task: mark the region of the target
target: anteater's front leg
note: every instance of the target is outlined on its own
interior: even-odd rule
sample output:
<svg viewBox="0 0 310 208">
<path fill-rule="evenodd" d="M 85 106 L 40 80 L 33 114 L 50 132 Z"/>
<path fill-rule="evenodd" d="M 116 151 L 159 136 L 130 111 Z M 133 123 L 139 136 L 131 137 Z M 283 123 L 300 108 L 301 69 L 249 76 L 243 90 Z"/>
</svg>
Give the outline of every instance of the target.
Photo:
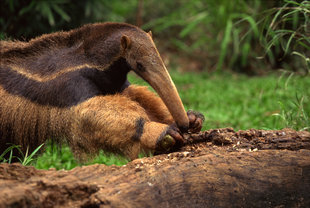
<svg viewBox="0 0 310 208">
<path fill-rule="evenodd" d="M 162 99 L 158 97 L 155 93 L 152 92 L 146 87 L 131 85 L 129 87 L 124 90 L 122 94 L 128 97 L 132 100 L 137 102 L 144 108 L 148 115 L 151 120 L 154 121 L 171 125 L 175 122 L 174 121 L 166 106 L 162 100 Z M 189 120 L 190 125 L 189 126 L 188 133 L 195 133 L 200 131 L 204 120 L 204 116 L 200 113 L 195 111 L 189 110 L 187 113 Z"/>
<path fill-rule="evenodd" d="M 122 94 L 134 101 L 139 103 L 140 106 L 144 108 L 150 119 L 150 120 L 162 123 L 169 124 L 175 123 L 172 116 L 164 103 L 160 97 L 159 97 L 154 93 L 150 91 L 147 87 L 143 86 L 130 85 L 130 86 L 123 91 Z"/>
<path fill-rule="evenodd" d="M 83 159 L 88 154 L 96 153 L 101 149 L 122 153 L 131 159 L 135 159 L 141 150 L 153 150 L 166 148 L 167 149 L 174 145 L 176 139 L 183 139 L 177 132 L 171 131 L 171 127 L 167 124 L 151 121 L 145 109 L 138 103 L 123 95 L 117 94 L 118 95 L 104 96 L 98 96 L 90 99 L 72 108 L 73 118 L 71 129 L 71 135 L 69 138 L 69 143 L 76 156 Z"/>
</svg>

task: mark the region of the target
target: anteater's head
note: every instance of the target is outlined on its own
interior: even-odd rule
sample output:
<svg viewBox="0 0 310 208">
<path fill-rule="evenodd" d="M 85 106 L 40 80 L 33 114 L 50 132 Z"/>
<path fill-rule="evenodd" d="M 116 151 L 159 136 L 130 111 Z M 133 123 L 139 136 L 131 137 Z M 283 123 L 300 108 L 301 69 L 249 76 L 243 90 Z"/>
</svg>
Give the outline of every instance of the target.
<svg viewBox="0 0 310 208">
<path fill-rule="evenodd" d="M 181 130 L 187 130 L 189 125 L 189 121 L 183 105 L 176 88 L 163 62 L 153 41 L 151 32 L 147 33 L 141 30 L 135 30 L 128 33 L 124 33 L 121 37 L 121 45 L 122 55 L 126 60 L 133 70 L 136 73 L 151 85 L 159 95 L 162 99 L 172 115 L 176 123 Z"/>
</svg>

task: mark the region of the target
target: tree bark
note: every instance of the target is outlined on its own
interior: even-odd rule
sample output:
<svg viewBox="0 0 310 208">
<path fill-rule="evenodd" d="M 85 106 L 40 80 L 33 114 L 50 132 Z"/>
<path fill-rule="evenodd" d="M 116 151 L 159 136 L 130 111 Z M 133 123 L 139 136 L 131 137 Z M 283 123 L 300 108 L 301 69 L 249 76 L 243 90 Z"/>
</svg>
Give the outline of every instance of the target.
<svg viewBox="0 0 310 208">
<path fill-rule="evenodd" d="M 75 168 L 69 171 L 37 170 L 32 167 L 25 167 L 18 164 L 0 164 L 0 207 L 310 207 L 310 133 L 304 131 L 298 132 L 288 129 L 276 131 L 251 130 L 234 132 L 231 128 L 226 129 L 211 130 L 193 135 L 185 135 L 190 142 L 176 152 L 135 160 L 122 167 L 100 165 L 100 164 Z"/>
</svg>

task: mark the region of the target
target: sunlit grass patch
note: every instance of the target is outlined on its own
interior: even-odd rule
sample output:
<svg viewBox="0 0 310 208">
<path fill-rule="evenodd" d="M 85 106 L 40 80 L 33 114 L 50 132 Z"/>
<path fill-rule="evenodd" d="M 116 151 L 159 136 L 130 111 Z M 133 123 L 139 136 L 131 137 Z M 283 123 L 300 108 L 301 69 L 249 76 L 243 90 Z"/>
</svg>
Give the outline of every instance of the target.
<svg viewBox="0 0 310 208">
<path fill-rule="evenodd" d="M 54 168 L 58 170 L 62 169 L 69 170 L 77 166 L 87 165 L 99 163 L 98 164 L 112 165 L 112 164 L 120 166 L 128 163 L 128 160 L 122 156 L 109 153 L 105 153 L 101 150 L 98 155 L 88 161 L 89 162 L 82 163 L 76 160 L 73 155 L 68 145 L 64 144 L 60 146 L 51 142 L 47 142 L 46 148 L 44 152 L 36 158 L 36 160 L 32 164 L 38 169 L 45 169 Z"/>
</svg>

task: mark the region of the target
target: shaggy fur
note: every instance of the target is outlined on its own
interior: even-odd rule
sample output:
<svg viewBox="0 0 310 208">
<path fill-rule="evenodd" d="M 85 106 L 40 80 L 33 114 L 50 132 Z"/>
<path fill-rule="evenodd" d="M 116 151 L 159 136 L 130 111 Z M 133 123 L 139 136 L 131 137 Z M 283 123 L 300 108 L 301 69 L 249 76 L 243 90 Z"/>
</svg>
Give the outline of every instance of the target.
<svg viewBox="0 0 310 208">
<path fill-rule="evenodd" d="M 141 150 L 155 150 L 158 141 L 165 135 L 170 125 L 176 120 L 186 128 L 188 121 L 182 104 L 175 88 L 162 62 L 150 35 L 133 25 L 114 23 L 87 25 L 75 30 L 44 35 L 28 42 L 0 41 L 0 151 L 5 150 L 7 143 L 20 144 L 24 151 L 28 146 L 31 151 L 48 139 L 52 139 L 57 141 L 66 140 L 78 158 L 84 158 L 89 154 L 97 153 L 101 149 L 123 153 L 131 159 L 136 158 Z M 131 86 L 127 80 L 127 72 L 133 70 L 152 85 L 159 93 L 165 102 L 144 87 Z"/>
</svg>

